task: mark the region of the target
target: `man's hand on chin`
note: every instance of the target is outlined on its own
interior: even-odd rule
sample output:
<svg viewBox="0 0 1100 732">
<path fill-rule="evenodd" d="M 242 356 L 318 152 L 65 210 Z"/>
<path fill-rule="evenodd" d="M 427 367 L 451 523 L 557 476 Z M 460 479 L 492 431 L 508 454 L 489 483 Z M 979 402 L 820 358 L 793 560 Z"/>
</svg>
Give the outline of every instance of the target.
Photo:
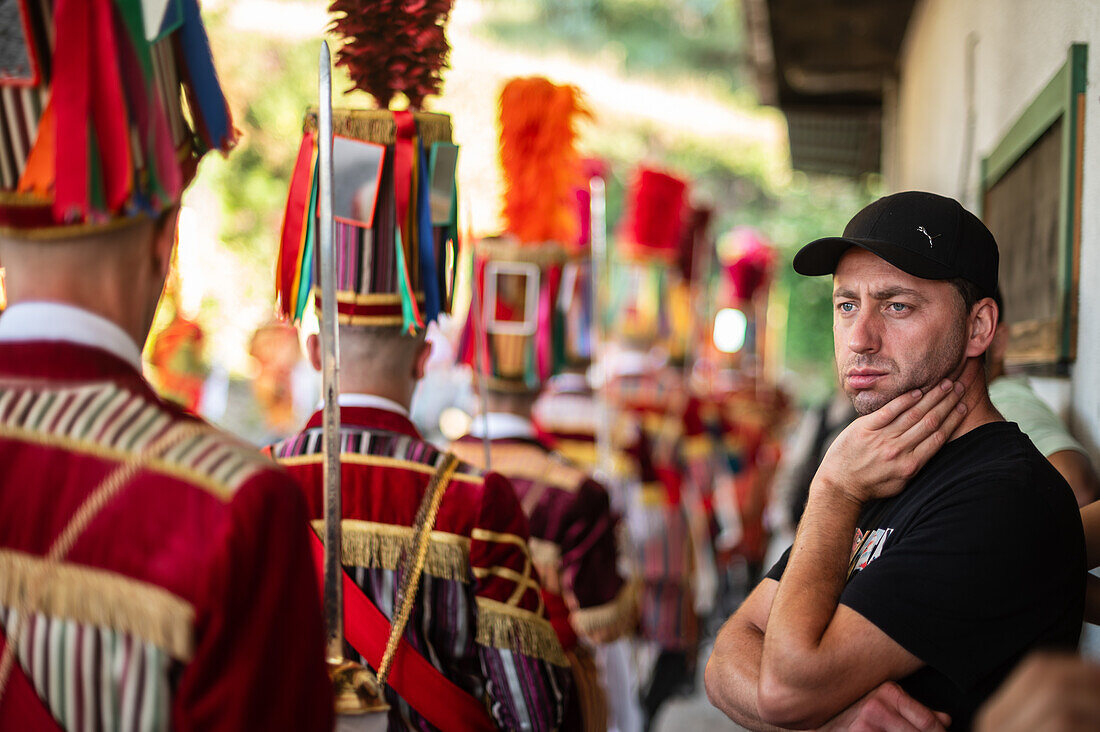
<svg viewBox="0 0 1100 732">
<path fill-rule="evenodd" d="M 814 478 L 813 488 L 826 491 L 860 505 L 872 500 L 894 496 L 901 492 L 905 485 L 946 442 L 965 417 L 967 406 L 962 400 L 966 390 L 964 383 L 945 380 L 925 393 L 915 390 L 900 395 L 876 411 L 855 420 L 841 433 L 829 448 Z"/>
<path fill-rule="evenodd" d="M 951 718 L 943 712 L 933 712 L 908 695 L 895 682 L 885 682 L 822 727 L 818 732 L 944 732 Z"/>
</svg>

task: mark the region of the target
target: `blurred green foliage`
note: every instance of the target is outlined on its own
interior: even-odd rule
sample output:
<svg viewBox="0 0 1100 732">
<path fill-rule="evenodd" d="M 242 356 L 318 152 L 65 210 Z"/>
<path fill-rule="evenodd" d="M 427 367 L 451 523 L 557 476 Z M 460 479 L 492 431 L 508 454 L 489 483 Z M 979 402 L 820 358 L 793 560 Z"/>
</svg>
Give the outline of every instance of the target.
<svg viewBox="0 0 1100 732">
<path fill-rule="evenodd" d="M 613 226 L 621 213 L 626 177 L 641 158 L 652 157 L 656 146 L 662 163 L 690 177 L 694 197 L 714 204 L 717 214 L 714 231 L 719 234 L 737 226 L 756 226 L 779 250 L 773 295 L 786 304 L 788 316 L 784 347 L 786 369 L 797 374 L 790 385 L 797 389 L 796 397 L 803 403 L 825 401 L 834 387 L 832 332 L 831 284 L 828 278 L 807 278 L 795 274 L 789 263 L 800 246 L 816 238 L 841 233 L 849 217 L 880 194 L 881 183 L 875 175 L 859 181 L 827 176 L 810 176 L 790 169 L 789 157 L 754 141 L 715 142 L 640 123 L 607 129 L 597 125 L 588 142 L 611 166 L 608 184 L 608 218 Z M 482 28 L 496 41 L 549 51 L 560 50 L 617 64 L 626 74 L 642 74 L 657 80 L 702 79 L 714 97 L 743 110 L 765 115 L 770 112 L 757 108 L 743 51 L 744 30 L 738 1 L 720 0 L 494 0 Z"/>
<path fill-rule="evenodd" d="M 485 24 L 485 30 L 499 40 L 549 49 L 566 49 L 574 53 L 589 53 L 615 57 L 625 71 L 668 76 L 685 73 L 708 76 L 717 88 L 731 94 L 742 87 L 742 25 L 739 3 L 720 0 L 492 0 L 493 12 Z"/>
</svg>

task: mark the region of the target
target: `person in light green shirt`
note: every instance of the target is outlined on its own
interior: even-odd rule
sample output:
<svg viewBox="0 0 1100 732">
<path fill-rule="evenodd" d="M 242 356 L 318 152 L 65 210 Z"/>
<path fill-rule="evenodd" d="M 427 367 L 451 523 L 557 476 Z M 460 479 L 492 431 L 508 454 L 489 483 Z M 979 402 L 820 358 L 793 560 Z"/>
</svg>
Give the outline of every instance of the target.
<svg viewBox="0 0 1100 732">
<path fill-rule="evenodd" d="M 989 396 L 994 406 L 1007 421 L 1015 422 L 1066 480 L 1072 489 L 1080 506 L 1085 506 L 1100 497 L 1100 482 L 1086 450 L 1070 433 L 1062 421 L 1034 390 L 1026 377 L 1005 375 L 1005 357 L 1009 338 L 1001 298 L 997 297 L 998 304 L 1001 308 L 1001 318 L 988 354 Z"/>
</svg>

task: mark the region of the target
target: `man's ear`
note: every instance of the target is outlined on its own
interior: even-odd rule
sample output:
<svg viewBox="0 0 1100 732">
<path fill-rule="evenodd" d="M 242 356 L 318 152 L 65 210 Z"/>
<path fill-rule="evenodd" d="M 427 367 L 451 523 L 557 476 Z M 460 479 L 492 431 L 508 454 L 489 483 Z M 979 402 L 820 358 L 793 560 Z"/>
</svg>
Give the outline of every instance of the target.
<svg viewBox="0 0 1100 732">
<path fill-rule="evenodd" d="M 178 203 L 161 213 L 155 221 L 153 243 L 152 262 L 155 274 L 166 279 L 171 265 L 172 254 L 176 244 L 178 228 L 178 220 L 180 207 Z"/>
<path fill-rule="evenodd" d="M 306 340 L 306 349 L 308 358 L 315 371 L 322 372 L 322 364 L 321 341 L 318 333 L 313 333 L 308 336 Z"/>
<path fill-rule="evenodd" d="M 432 343 L 425 340 L 418 347 L 417 353 L 415 358 L 412 376 L 415 381 L 421 380 L 424 376 L 426 372 L 426 367 L 432 351 Z"/>
<path fill-rule="evenodd" d="M 996 333 L 998 320 L 998 308 L 993 298 L 986 297 L 977 302 L 972 308 L 968 320 L 966 351 L 966 357 L 976 357 L 985 353 L 990 347 Z"/>
</svg>

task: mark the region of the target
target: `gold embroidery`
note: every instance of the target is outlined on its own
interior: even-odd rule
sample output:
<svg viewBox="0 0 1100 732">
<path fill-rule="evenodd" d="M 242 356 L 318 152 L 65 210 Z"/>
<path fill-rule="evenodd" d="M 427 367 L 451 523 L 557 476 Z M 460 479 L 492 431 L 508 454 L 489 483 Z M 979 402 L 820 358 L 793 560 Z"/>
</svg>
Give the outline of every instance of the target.
<svg viewBox="0 0 1100 732">
<path fill-rule="evenodd" d="M 357 520 L 345 519 L 342 523 L 343 549 L 342 561 L 346 565 L 396 570 L 402 561 L 413 548 L 414 530 L 410 527 Z M 432 530 L 424 571 L 434 577 L 468 583 L 470 579 L 469 555 L 470 539 L 454 534 Z M 321 536 L 324 524 L 323 520 L 311 521 L 312 528 Z"/>
<path fill-rule="evenodd" d="M 133 635 L 162 649 L 172 657 L 185 662 L 192 657 L 195 610 L 191 604 L 163 588 L 112 572 L 71 563 L 51 563 L 40 557 L 12 550 L 0 550 L 0 604 L 86 624 L 107 627 Z"/>
<path fill-rule="evenodd" d="M 403 459 L 383 456 L 354 453 L 341 453 L 340 459 L 342 463 L 395 468 L 430 475 L 434 474 L 435 470 L 432 466 Z M 275 459 L 281 465 L 289 467 L 315 464 L 320 465 L 323 461 L 323 454 L 318 453 Z M 457 473 L 452 478 L 452 482 L 463 482 L 476 485 L 480 485 L 483 481 L 483 476 Z"/>
<path fill-rule="evenodd" d="M 549 662 L 560 667 L 567 667 L 568 663 L 554 630 L 546 619 L 530 611 L 487 598 L 478 597 L 476 601 L 478 610 L 476 642 L 481 645 L 520 653 Z"/>
</svg>

